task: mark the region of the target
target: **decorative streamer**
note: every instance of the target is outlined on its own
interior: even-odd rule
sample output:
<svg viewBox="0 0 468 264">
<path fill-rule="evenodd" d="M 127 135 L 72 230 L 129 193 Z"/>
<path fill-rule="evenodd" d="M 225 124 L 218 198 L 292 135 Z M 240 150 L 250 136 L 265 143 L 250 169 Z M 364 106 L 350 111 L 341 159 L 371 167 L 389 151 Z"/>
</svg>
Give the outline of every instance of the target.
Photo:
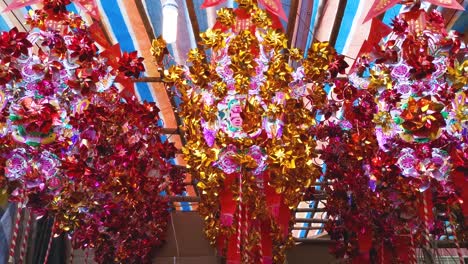
<svg viewBox="0 0 468 264">
<path fill-rule="evenodd" d="M 85 264 L 88 264 L 89 260 L 89 248 L 86 248 L 85 251 L 85 256 L 84 260 Z"/>
<path fill-rule="evenodd" d="M 431 197 L 430 192 L 432 191 L 430 190 L 426 190 L 425 192 L 421 193 L 422 204 L 420 205 L 424 208 L 422 213 L 423 217 L 423 227 L 424 225 L 423 232 L 423 249 L 427 250 L 426 251 L 426 254 L 428 254 L 432 255 L 432 246 L 430 234 L 430 226 L 429 211 L 430 209 L 432 213 L 432 207 L 429 208 L 429 204 L 427 201 L 427 196 Z"/>
<path fill-rule="evenodd" d="M 72 245 L 70 249 L 69 262 L 71 264 L 73 264 L 75 254 L 75 250 Z"/>
<path fill-rule="evenodd" d="M 25 221 L 26 218 L 27 220 L 26 225 L 24 229 L 24 235 L 20 251 L 20 253 L 19 264 L 24 263 L 24 260 L 26 256 L 27 251 L 27 247 L 31 230 L 31 226 L 33 221 L 34 216 L 32 211 L 31 211 L 26 208 L 25 207 L 25 212 L 23 221 Z"/>
<path fill-rule="evenodd" d="M 15 257 L 16 245 L 18 238 L 21 220 L 23 208 L 23 198 L 20 198 L 20 200 L 17 207 L 15 219 L 15 223 L 10 244 L 9 257 L 9 263 L 15 263 Z"/>
<path fill-rule="evenodd" d="M 456 226 L 452 212 L 448 212 L 449 217 L 449 221 L 452 227 L 453 237 L 454 237 L 454 241 L 456 248 L 458 258 L 460 263 L 458 264 L 465 264 L 464 258 L 461 245 L 460 246 L 458 235 L 457 236 Z"/>
<path fill-rule="evenodd" d="M 52 244 L 55 234 L 55 218 L 52 218 L 52 222 L 50 235 L 44 259 L 44 264 L 47 264 L 48 262 L 48 261 L 52 246 Z"/>
<path fill-rule="evenodd" d="M 410 264 L 415 264 L 419 263 L 417 261 L 416 249 L 416 246 L 414 242 L 414 237 L 411 233 L 410 236 L 410 241 L 411 245 L 410 252 Z"/>
<path fill-rule="evenodd" d="M 363 22 L 365 23 L 366 22 L 372 19 L 389 9 L 395 5 L 400 2 L 403 3 L 413 3 L 413 1 L 391 0 L 374 0 L 374 1 Z M 432 4 L 440 6 L 447 8 L 462 10 L 464 10 L 463 6 L 459 4 L 457 0 L 422 0 L 422 1 L 426 1 Z M 420 2 L 421 1 L 416 1 L 416 2 Z"/>
</svg>

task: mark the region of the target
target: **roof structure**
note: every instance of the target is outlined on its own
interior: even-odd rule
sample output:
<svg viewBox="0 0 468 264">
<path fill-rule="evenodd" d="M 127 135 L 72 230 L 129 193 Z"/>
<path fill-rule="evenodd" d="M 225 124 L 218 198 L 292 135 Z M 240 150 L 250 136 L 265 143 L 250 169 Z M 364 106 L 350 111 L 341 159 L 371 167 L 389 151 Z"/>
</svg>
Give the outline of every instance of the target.
<svg viewBox="0 0 468 264">
<path fill-rule="evenodd" d="M 140 100 L 155 101 L 161 111 L 165 136 L 169 141 L 174 142 L 179 149 L 184 142 L 183 130 L 179 126 L 181 122 L 177 112 L 177 102 L 168 93 L 159 77 L 159 68 L 154 64 L 150 53 L 151 41 L 162 33 L 162 4 L 166 0 L 97 0 L 101 17 L 100 26 L 111 44 L 119 43 L 123 51 L 137 50 L 145 60 L 146 73 L 135 84 L 135 91 Z M 308 49 L 314 40 L 329 41 L 339 53 L 345 55 L 347 62 L 351 65 L 365 39 L 371 34 L 370 30 L 371 22 L 362 23 L 373 2 L 369 0 L 281 0 L 289 21 L 281 21 L 290 45 L 304 50 Z M 179 7 L 177 41 L 169 46 L 170 54 L 178 64 L 185 64 L 189 49 L 196 47 L 200 39 L 199 34 L 214 25 L 218 8 L 235 6 L 234 0 L 229 0 L 219 6 L 202 9 L 203 0 L 176 0 Z M 305 201 L 298 205 L 294 235 L 299 238 L 305 238 L 321 234 L 326 220 L 326 213 L 324 209 L 325 195 L 320 192 L 321 186 L 326 183 L 316 182 L 317 196 L 311 201 Z M 447 28 L 456 30 L 464 34 L 464 41 L 468 41 L 468 12 L 444 8 L 422 2 L 426 9 L 438 9 L 445 19 Z M 6 31 L 14 27 L 27 31 L 24 21 L 24 15 L 35 6 L 28 7 L 2 13 L 0 17 L 0 31 Z M 187 190 L 186 197 L 177 197 L 173 199 L 177 210 L 195 210 L 198 199 L 195 186 L 191 179 L 187 179 Z M 403 11 L 405 6 L 397 5 L 377 17 L 384 23 L 390 25 L 393 18 Z M 83 16 L 91 25 L 93 19 L 72 3 L 68 9 Z M 185 166 L 181 153 L 173 162 L 180 166 Z M 4 9 L 12 0 L 0 0 L 0 9 Z M 464 8 L 468 9 L 468 0 L 457 0 Z"/>
</svg>

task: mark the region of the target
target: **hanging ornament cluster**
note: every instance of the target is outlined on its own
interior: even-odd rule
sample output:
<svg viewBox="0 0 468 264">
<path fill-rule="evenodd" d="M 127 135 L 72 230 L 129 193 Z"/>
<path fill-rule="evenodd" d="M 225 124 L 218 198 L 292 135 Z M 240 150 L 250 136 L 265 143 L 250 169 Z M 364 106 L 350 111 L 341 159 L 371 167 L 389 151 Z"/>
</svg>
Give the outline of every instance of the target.
<svg viewBox="0 0 468 264">
<path fill-rule="evenodd" d="M 90 247 L 94 249 L 95 259 L 98 263 L 151 263 L 152 249 L 162 244 L 169 214 L 168 200 L 161 196 L 161 192 L 181 193 L 183 180 L 181 172 L 166 161 L 175 156 L 176 150 L 173 144 L 160 142 L 159 111 L 154 104 L 146 103 L 142 104 L 135 99 L 124 100 L 114 88 L 104 93 L 97 93 L 87 97 L 89 105 L 83 110 L 71 117 L 69 123 L 73 128 L 71 144 L 62 162 L 63 175 L 68 179 L 62 192 L 55 196 L 50 208 L 56 218 L 55 227 L 64 231 L 73 230 L 72 244 L 78 248 Z"/>
<path fill-rule="evenodd" d="M 466 202 L 466 181 L 468 156 L 467 97 L 467 71 L 466 50 L 461 49 L 457 33 L 446 32 L 443 18 L 437 11 L 427 12 L 417 9 L 412 9 L 393 20 L 393 30 L 385 44 L 380 46 L 372 38 L 358 59 L 353 72 L 346 81 L 335 83 L 325 107 L 337 109 L 323 122 L 313 129 L 319 140 L 327 141 L 327 145 L 321 150 L 321 157 L 326 165 L 325 179 L 329 180 L 327 210 L 332 219 L 326 228 L 332 238 L 337 241 L 334 251 L 337 256 L 350 258 L 357 263 L 391 263 L 396 260 L 405 263 L 416 261 L 414 249 L 420 247 L 429 248 L 430 239 L 437 239 L 444 234 L 445 225 L 451 225 L 456 239 L 464 239 L 465 222 L 468 212 Z"/>
<path fill-rule="evenodd" d="M 45 216 L 55 218 L 53 233 L 69 232 L 74 248 L 93 248 L 96 253 L 95 260 L 99 263 L 121 262 L 126 263 L 150 263 L 150 254 L 153 248 L 161 244 L 166 229 L 169 207 L 167 199 L 160 192 L 182 193 L 182 174 L 168 162 L 174 157 L 176 150 L 172 143 L 160 141 L 159 110 L 154 103 L 139 103 L 132 94 L 133 86 L 131 78 L 139 76 L 145 69 L 136 52 L 122 54 L 118 45 L 111 46 L 104 41 L 96 25 L 87 27 L 81 17 L 66 10 L 66 6 L 71 1 L 44 0 L 42 9 L 30 11 L 26 20 L 32 32 L 20 32 L 15 28 L 7 32 L 0 33 L 0 131 L 1 165 L 0 188 L 7 188 L 11 200 L 20 202 L 37 217 Z M 125 88 L 120 92 L 113 84 L 119 81 Z M 100 53 L 95 38 L 106 50 Z"/>
<path fill-rule="evenodd" d="M 257 7 L 254 1 L 239 1 L 239 9 L 220 8 L 218 14 L 216 26 L 201 34 L 204 50 L 194 49 L 188 53 L 188 65 L 171 67 L 165 71 L 164 79 L 167 84 L 175 86 L 182 101 L 179 112 L 184 119 L 187 141 L 184 151 L 190 173 L 197 179 L 201 197 L 199 212 L 205 220 L 205 232 L 210 241 L 226 256 L 229 263 L 283 263 L 286 245 L 291 245 L 290 228 L 293 217 L 291 210 L 299 204 L 305 189 L 313 183 L 319 172 L 318 167 L 314 162 L 316 143 L 309 131 L 315 120 L 309 113 L 304 99 L 307 94 L 315 94 L 305 86 L 311 82 L 325 82 L 344 70 L 347 65 L 328 43 L 315 43 L 309 52 L 309 57 L 304 59 L 301 50 L 287 47 L 287 38 L 281 31 L 272 27 L 272 22 L 265 11 Z M 161 64 L 165 48 L 164 43 L 160 38 L 153 42 L 152 53 Z M 322 86 L 318 85 L 313 90 L 326 96 Z M 300 65 L 295 69 L 290 65 Z"/>
</svg>

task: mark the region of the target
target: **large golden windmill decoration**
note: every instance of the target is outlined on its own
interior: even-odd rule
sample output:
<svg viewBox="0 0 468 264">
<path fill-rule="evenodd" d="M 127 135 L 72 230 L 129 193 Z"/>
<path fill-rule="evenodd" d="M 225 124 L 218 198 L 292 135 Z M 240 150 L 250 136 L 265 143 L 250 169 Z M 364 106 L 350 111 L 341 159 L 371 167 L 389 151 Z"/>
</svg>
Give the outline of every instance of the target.
<svg viewBox="0 0 468 264">
<path fill-rule="evenodd" d="M 187 143 L 183 150 L 189 171 L 198 181 L 201 199 L 199 211 L 205 221 L 205 232 L 210 241 L 227 257 L 228 263 L 283 263 L 286 246 L 291 245 L 290 226 L 293 215 L 291 209 L 297 206 L 304 192 L 315 180 L 319 173 L 318 166 L 313 163 L 316 144 L 309 130 L 316 120 L 305 105 L 305 96 L 309 93 L 306 84 L 313 81 L 322 83 L 331 76 L 329 66 L 337 57 L 333 49 L 326 43 L 314 43 L 311 49 L 309 58 L 304 59 L 301 50 L 287 47 L 287 38 L 279 29 L 274 28 L 267 12 L 261 9 L 251 0 L 238 1 L 238 9 L 223 8 L 219 9 L 216 26 L 201 34 L 203 50 L 193 49 L 188 53 L 188 65 L 168 67 L 164 74 L 164 81 L 170 86 L 174 86 L 182 101 L 179 113 L 184 120 Z M 166 44 L 161 38 L 153 42 L 152 52 L 161 67 Z M 290 65 L 302 65 L 296 69 Z M 317 85 L 316 89 L 321 89 L 322 85 Z M 327 94 L 319 93 L 319 97 Z"/>
</svg>

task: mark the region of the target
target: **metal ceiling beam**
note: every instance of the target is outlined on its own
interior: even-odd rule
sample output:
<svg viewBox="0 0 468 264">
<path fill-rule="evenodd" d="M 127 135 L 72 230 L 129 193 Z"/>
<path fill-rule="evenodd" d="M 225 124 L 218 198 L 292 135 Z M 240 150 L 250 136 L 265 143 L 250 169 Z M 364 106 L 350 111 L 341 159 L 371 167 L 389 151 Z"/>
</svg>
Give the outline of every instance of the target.
<svg viewBox="0 0 468 264">
<path fill-rule="evenodd" d="M 297 13 L 298 15 L 298 10 L 299 0 L 291 0 L 290 10 L 288 20 L 287 26 L 286 35 L 288 39 L 288 45 L 290 48 L 293 42 L 292 40 L 294 33 L 295 28 Z"/>
</svg>

